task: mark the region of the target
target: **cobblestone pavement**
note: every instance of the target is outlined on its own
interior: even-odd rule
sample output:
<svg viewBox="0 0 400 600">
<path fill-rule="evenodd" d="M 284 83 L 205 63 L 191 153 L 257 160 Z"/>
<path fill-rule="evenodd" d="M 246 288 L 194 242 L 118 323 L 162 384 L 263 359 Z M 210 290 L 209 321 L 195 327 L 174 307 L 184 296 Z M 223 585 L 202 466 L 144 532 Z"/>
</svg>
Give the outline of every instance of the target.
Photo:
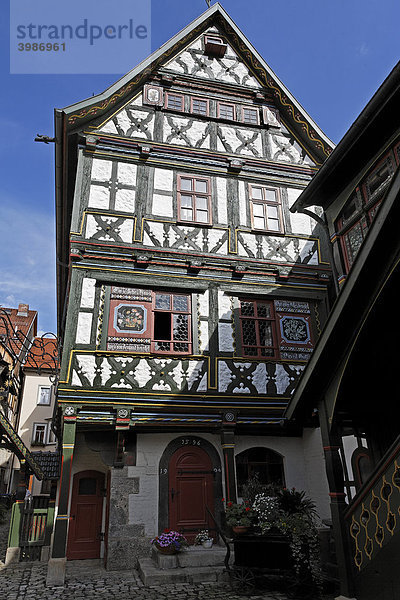
<svg viewBox="0 0 400 600">
<path fill-rule="evenodd" d="M 231 591 L 229 585 L 210 583 L 196 584 L 180 584 L 144 587 L 137 572 L 119 571 L 107 571 L 99 565 L 99 561 L 72 561 L 67 563 L 66 583 L 64 587 L 46 587 L 45 583 L 47 564 L 41 563 L 20 563 L 6 567 L 0 564 L 0 600 L 122 600 L 160 600 L 164 599 L 189 600 L 270 600 L 286 600 L 286 596 L 277 592 L 271 593 L 262 592 L 239 595 Z M 332 600 L 334 595 L 324 597 L 324 600 Z"/>
<path fill-rule="evenodd" d="M 153 600 L 171 599 L 188 600 L 238 600 L 244 598 L 256 600 L 286 600 L 281 594 L 255 594 L 243 596 L 232 593 L 228 585 L 205 583 L 196 585 L 190 584 L 182 584 L 144 587 L 137 572 L 117 571 L 106 571 L 95 561 L 72 561 L 67 564 L 66 582 L 64 587 L 46 587 L 45 582 L 47 565 L 39 563 L 21 563 L 7 567 L 0 567 L 0 600 L 56 600 L 60 599 L 71 600 L 112 600 L 116 599 Z"/>
</svg>

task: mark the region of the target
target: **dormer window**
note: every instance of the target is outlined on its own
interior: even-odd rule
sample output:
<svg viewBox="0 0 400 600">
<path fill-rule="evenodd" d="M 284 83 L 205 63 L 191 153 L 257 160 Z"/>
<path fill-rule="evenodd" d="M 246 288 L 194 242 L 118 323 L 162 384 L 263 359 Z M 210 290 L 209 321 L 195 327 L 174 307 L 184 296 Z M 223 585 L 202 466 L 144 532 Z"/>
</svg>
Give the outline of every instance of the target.
<svg viewBox="0 0 400 600">
<path fill-rule="evenodd" d="M 227 45 L 226 45 L 221 37 L 214 35 L 206 35 L 204 39 L 205 43 L 205 53 L 210 56 L 221 58 L 225 55 L 227 49 Z"/>
</svg>

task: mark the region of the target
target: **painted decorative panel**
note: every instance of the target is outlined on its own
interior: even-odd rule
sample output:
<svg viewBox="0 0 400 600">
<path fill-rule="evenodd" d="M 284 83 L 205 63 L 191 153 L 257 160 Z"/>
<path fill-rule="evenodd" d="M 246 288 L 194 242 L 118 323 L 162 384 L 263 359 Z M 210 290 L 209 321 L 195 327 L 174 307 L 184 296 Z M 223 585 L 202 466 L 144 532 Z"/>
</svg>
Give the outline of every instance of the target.
<svg viewBox="0 0 400 600">
<path fill-rule="evenodd" d="M 125 137 L 140 138 L 151 140 L 153 139 L 155 114 L 153 110 L 138 107 L 131 103 L 110 119 L 104 126 L 99 129 L 100 132 L 120 135 Z"/>
<path fill-rule="evenodd" d="M 94 158 L 92 164 L 91 182 L 89 194 L 88 206 L 92 208 L 99 208 L 109 210 L 117 210 L 134 214 L 135 208 L 136 180 L 137 168 L 135 164 L 122 162 L 112 161 Z"/>
<path fill-rule="evenodd" d="M 162 223 L 149 220 L 145 220 L 144 225 L 143 244 L 147 246 L 184 250 L 192 250 L 196 252 L 201 252 L 226 255 L 228 252 L 228 230 L 215 228 L 214 229 L 186 226 L 181 226 L 171 223 Z"/>
<path fill-rule="evenodd" d="M 72 374 L 72 385 L 87 388 L 111 388 L 126 389 L 137 391 L 143 390 L 175 393 L 186 392 L 203 392 L 207 390 L 207 361 L 201 360 L 158 358 L 149 358 L 125 356 L 97 356 L 85 354 L 79 354 L 74 357 L 74 362 Z"/>
<path fill-rule="evenodd" d="M 151 332 L 152 296 L 151 291 L 141 289 L 118 287 L 115 286 L 111 288 L 111 294 L 108 326 L 107 349 L 116 351 L 145 352 L 150 352 Z"/>
<path fill-rule="evenodd" d="M 200 121 L 187 117 L 164 115 L 164 128 L 163 141 L 166 143 L 181 145 L 197 148 L 210 148 L 210 141 L 211 125 L 206 122 Z"/>
<path fill-rule="evenodd" d="M 257 157 L 263 157 L 263 152 L 261 136 L 261 132 L 250 129 L 222 125 L 218 125 L 217 130 L 217 134 L 218 138 L 217 143 L 217 149 L 222 152 L 226 152 Z"/>
<path fill-rule="evenodd" d="M 165 65 L 167 69 L 175 72 L 194 76 L 215 81 L 221 81 L 238 85 L 255 88 L 260 88 L 261 86 L 251 74 L 249 70 L 246 66 L 239 58 L 228 44 L 226 53 L 223 58 L 210 58 L 205 55 L 201 40 L 199 38 L 176 57 Z"/>
<path fill-rule="evenodd" d="M 86 223 L 85 238 L 94 240 L 132 243 L 133 239 L 133 230 L 134 218 L 115 217 L 99 214 L 86 214 Z"/>
<path fill-rule="evenodd" d="M 288 236 L 280 237 L 269 235 L 262 235 L 244 232 L 238 232 L 238 255 L 265 260 L 293 263 L 312 264 L 319 264 L 318 249 L 318 241 L 315 239 L 307 239 Z"/>
</svg>

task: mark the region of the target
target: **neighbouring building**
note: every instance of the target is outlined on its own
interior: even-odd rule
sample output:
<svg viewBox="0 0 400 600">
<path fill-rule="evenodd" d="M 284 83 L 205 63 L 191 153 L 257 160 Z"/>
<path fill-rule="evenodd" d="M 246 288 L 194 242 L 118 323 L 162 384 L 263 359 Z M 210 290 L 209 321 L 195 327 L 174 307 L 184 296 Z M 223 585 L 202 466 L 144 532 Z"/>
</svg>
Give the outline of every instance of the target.
<svg viewBox="0 0 400 600">
<path fill-rule="evenodd" d="M 57 439 L 52 427 L 55 397 L 54 392 L 55 365 L 57 360 L 57 343 L 55 339 L 38 337 L 33 340 L 28 356 L 23 366 L 24 379 L 23 383 L 21 404 L 19 415 L 17 432 L 20 438 L 42 467 L 48 472 L 47 463 L 55 469 L 57 479 L 59 470 L 58 465 L 59 460 Z M 51 494 L 51 478 L 40 481 L 32 474 L 27 487 L 32 496 Z M 18 471 L 19 463 L 13 466 Z"/>
<path fill-rule="evenodd" d="M 400 278 L 400 241 L 398 224 L 400 219 L 400 119 L 398 109 L 400 101 L 400 63 L 398 63 L 306 189 L 290 209 L 300 211 L 317 204 L 324 209 L 334 249 L 336 267 L 342 288 L 311 359 L 289 405 L 286 416 L 298 424 L 307 423 L 317 407 L 322 432 L 337 558 L 343 598 L 355 597 L 359 600 L 398 600 L 400 592 L 400 580 L 397 567 L 400 548 L 400 449 L 399 406 L 396 390 L 396 376 L 399 360 L 396 319 L 392 314 L 397 303 Z"/>
<path fill-rule="evenodd" d="M 37 332 L 37 312 L 29 309 L 29 305 L 20 303 L 18 309 L 2 307 L 0 317 L 0 389 L 1 413 L 7 421 L 15 430 L 18 426 L 19 414 L 21 402 L 23 379 L 23 373 L 22 366 L 26 358 L 33 339 Z M 16 482 L 13 478 L 16 458 L 11 447 L 5 447 L 6 439 L 0 447 L 0 493 L 11 493 L 15 490 Z M 0 439 L 5 432 L 0 423 Z"/>
<path fill-rule="evenodd" d="M 218 3 L 207 11 L 102 94 L 56 112 L 56 178 L 59 332 L 64 342 L 57 402 L 62 415 L 63 465 L 48 581 L 62 581 L 65 559 L 104 557 L 108 569 L 135 568 L 139 556 L 148 553 L 149 540 L 165 527 L 178 528 L 192 540 L 199 528 L 215 529 L 206 506 L 220 522 L 224 498 L 235 500 L 247 478 L 256 472 L 261 479 L 305 490 L 315 500 L 321 518 L 329 518 L 329 500 L 319 429 L 311 422 L 307 428 L 288 421 L 283 414 L 325 324 L 333 291 L 330 264 L 330 245 L 318 207 L 306 215 L 289 211 L 334 147 L 260 56 Z"/>
</svg>

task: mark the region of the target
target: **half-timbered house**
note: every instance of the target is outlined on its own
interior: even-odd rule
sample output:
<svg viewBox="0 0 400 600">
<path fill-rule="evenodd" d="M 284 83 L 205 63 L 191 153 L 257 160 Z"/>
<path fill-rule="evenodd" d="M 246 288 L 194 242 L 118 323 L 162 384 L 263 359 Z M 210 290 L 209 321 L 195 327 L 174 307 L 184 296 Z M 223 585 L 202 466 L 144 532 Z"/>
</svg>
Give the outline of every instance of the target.
<svg viewBox="0 0 400 600">
<path fill-rule="evenodd" d="M 191 540 L 199 529 L 215 527 L 205 507 L 219 520 L 223 507 L 222 498 L 235 499 L 249 475 L 306 490 L 316 501 L 321 517 L 329 517 L 323 459 L 318 429 L 291 427 L 283 414 L 316 342 L 327 315 L 330 284 L 330 247 L 317 209 L 306 215 L 291 214 L 290 208 L 332 150 L 332 145 L 220 6 L 216 4 L 102 94 L 55 112 L 59 331 L 64 338 L 58 404 L 62 413 L 63 463 L 49 581 L 61 581 L 65 559 L 105 557 L 108 568 L 134 567 L 140 555 L 148 552 L 149 540 L 166 527 L 181 529 Z"/>
</svg>

